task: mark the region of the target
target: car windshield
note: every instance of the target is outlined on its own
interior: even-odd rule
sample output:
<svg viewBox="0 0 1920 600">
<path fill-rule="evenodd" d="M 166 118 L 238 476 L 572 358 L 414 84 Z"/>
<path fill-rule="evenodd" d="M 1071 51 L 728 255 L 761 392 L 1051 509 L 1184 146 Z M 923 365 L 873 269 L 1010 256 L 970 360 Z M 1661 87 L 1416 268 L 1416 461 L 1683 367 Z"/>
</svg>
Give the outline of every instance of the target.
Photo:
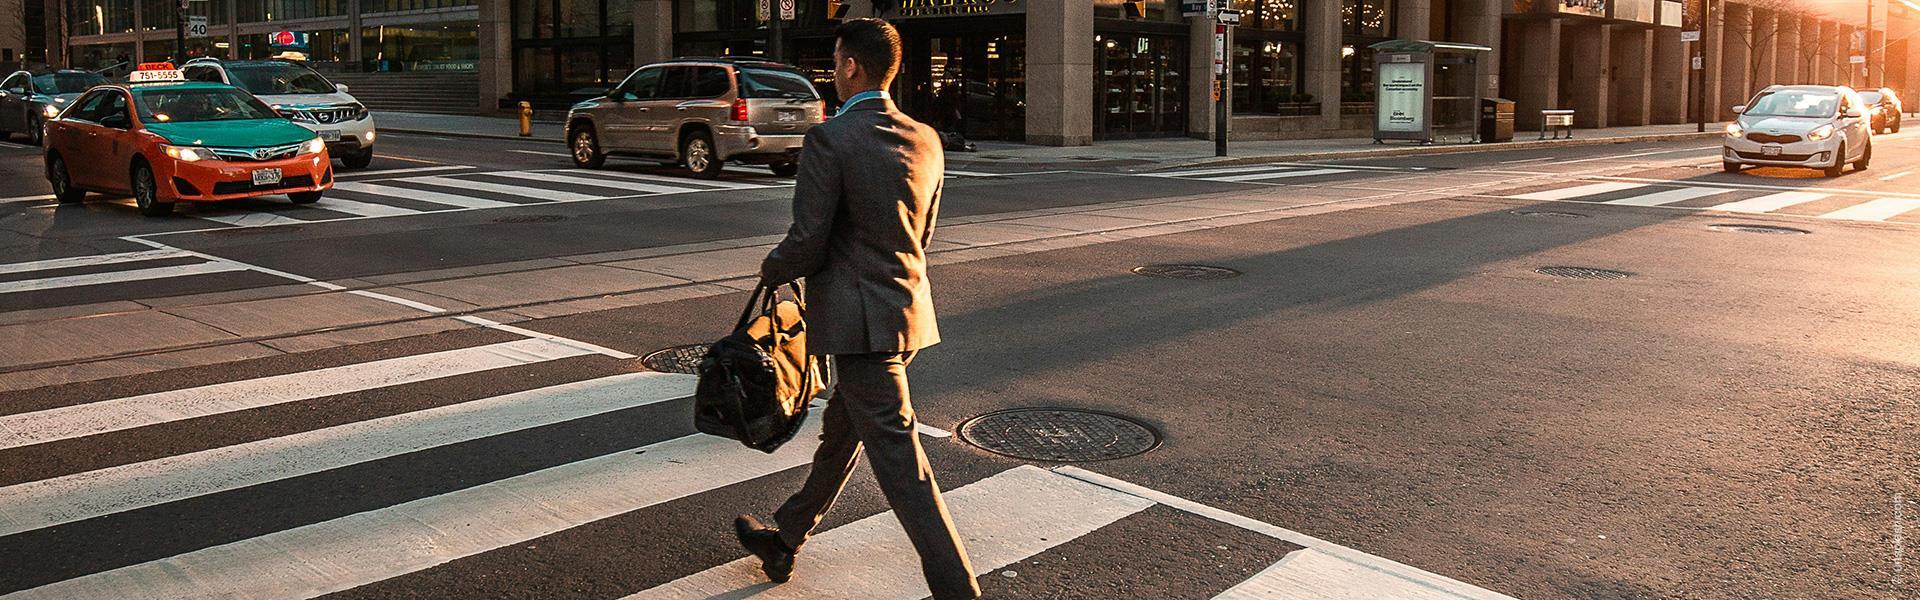
<svg viewBox="0 0 1920 600">
<path fill-rule="evenodd" d="M 135 93 L 136 102 L 142 121 L 152 123 L 274 119 L 280 117 L 271 108 L 247 93 L 231 88 L 190 88 L 188 89 L 140 90 Z"/>
<path fill-rule="evenodd" d="M 1765 93 L 1755 98 L 1744 114 L 1752 116 L 1769 117 L 1829 117 L 1835 114 L 1839 99 L 1837 95 L 1829 92 L 1797 90 L 1786 90 L 1777 92 Z"/>
<path fill-rule="evenodd" d="M 55 95 L 73 94 L 83 92 L 94 86 L 106 83 L 106 79 L 100 75 L 92 73 L 50 73 L 33 77 L 34 88 L 42 94 Z"/>
<path fill-rule="evenodd" d="M 233 66 L 228 69 L 233 84 L 254 94 L 259 95 L 327 94 L 337 91 L 330 83 L 316 72 L 304 67 L 287 64 L 260 66 Z"/>
<path fill-rule="evenodd" d="M 1880 93 L 1876 92 L 1861 92 L 1860 95 L 1864 103 L 1871 104 L 1875 104 L 1881 101 L 1882 97 Z"/>
<path fill-rule="evenodd" d="M 811 83 L 804 76 L 791 70 L 749 67 L 739 70 L 742 95 L 751 98 L 782 98 L 815 99 L 817 95 Z"/>
</svg>

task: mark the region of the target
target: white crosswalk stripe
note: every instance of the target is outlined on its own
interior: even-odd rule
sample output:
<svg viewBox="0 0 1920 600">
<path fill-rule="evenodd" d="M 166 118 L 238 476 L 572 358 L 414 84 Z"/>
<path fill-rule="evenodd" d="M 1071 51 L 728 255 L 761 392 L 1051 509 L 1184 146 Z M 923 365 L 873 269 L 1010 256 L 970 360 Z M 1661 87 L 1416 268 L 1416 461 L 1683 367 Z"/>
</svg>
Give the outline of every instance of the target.
<svg viewBox="0 0 1920 600">
<path fill-rule="evenodd" d="M 350 182 L 340 182 L 335 184 L 335 189 L 344 191 L 400 198 L 469 209 L 510 207 L 519 205 L 514 203 L 476 197 L 412 189 L 374 183 Z M 323 200 L 320 207 L 324 208 L 327 203 Z"/>
<path fill-rule="evenodd" d="M 1142 174 L 1147 176 L 1233 183 L 1253 183 L 1300 178 L 1397 169 L 1389 169 L 1357 166 L 1353 167 L 1306 164 L 1267 164 L 1241 167 L 1203 169 Z"/>
<path fill-rule="evenodd" d="M 508 172 L 489 173 L 493 175 L 549 183 L 556 183 L 605 189 L 609 195 L 665 194 L 694 192 L 699 191 L 713 191 L 694 186 L 680 185 L 661 185 L 565 175 L 541 172 L 514 171 Z"/>
<path fill-rule="evenodd" d="M 1625 198 L 1607 201 L 1606 204 L 1611 204 L 1631 206 L 1661 206 L 1714 195 L 1729 193 L 1734 190 L 1718 188 L 1678 188 Z"/>
<path fill-rule="evenodd" d="M 1558 189 L 1522 194 L 1510 197 L 1515 199 L 1548 201 L 1571 199 L 1645 187 L 1648 184 L 1621 182 L 1605 182 Z"/>
<path fill-rule="evenodd" d="M 0 281 L 0 294 L 5 294 L 164 279 L 249 270 L 247 266 L 231 262 L 215 260 L 183 265 L 173 265 L 68 275 L 52 275 L 40 278 Z M 183 255 L 167 251 L 154 251 L 80 257 L 4 265 L 0 265 L 0 272 L 9 274 L 115 264 L 137 265 L 141 261 L 176 258 Z"/>
<path fill-rule="evenodd" d="M 1676 205 L 1733 194 L 1754 194 L 1762 186 L 1731 187 L 1691 185 L 1687 186 L 1658 185 L 1657 190 L 1621 197 L 1619 193 L 1653 187 L 1658 184 L 1626 181 L 1597 182 L 1504 196 L 1518 200 L 1582 202 L 1624 206 L 1660 207 L 1753 214 L 1783 214 L 1778 212 L 1819 202 L 1828 204 L 1826 212 L 1816 215 L 1805 209 L 1798 209 L 1799 216 L 1816 216 L 1821 219 L 1880 222 L 1909 219 L 1920 214 L 1920 197 L 1876 197 L 1855 192 L 1823 191 L 1780 191 L 1746 197 L 1704 206 Z"/>
<path fill-rule="evenodd" d="M 561 202 L 571 202 L 598 199 L 600 196 L 527 186 L 507 185 L 490 182 L 432 176 L 407 179 L 406 181 L 456 189 L 468 189 Z"/>
<path fill-rule="evenodd" d="M 326 209 L 366 217 L 382 217 L 418 214 L 422 211 L 381 204 L 354 201 L 337 198 L 325 198 L 319 206 Z"/>
<path fill-rule="evenodd" d="M 1711 210 L 1748 213 L 1764 213 L 1827 198 L 1829 194 L 1806 192 L 1781 192 L 1708 207 Z"/>
<path fill-rule="evenodd" d="M 1309 169 L 1268 173 L 1260 173 L 1203 178 L 1210 181 L 1235 182 L 1265 181 L 1275 179 L 1328 175 L 1353 172 L 1349 169 L 1329 168 Z"/>
<path fill-rule="evenodd" d="M 1879 198 L 1867 202 L 1823 214 L 1819 217 L 1831 219 L 1870 221 L 1885 221 L 1920 209 L 1920 198 Z"/>
</svg>

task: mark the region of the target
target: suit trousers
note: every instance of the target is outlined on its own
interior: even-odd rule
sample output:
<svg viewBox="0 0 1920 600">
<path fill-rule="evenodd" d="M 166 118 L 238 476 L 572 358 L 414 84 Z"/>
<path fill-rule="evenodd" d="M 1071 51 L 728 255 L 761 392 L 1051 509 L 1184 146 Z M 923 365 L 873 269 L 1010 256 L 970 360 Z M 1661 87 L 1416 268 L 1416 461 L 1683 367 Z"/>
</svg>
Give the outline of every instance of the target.
<svg viewBox="0 0 1920 600">
<path fill-rule="evenodd" d="M 810 473 L 803 487 L 780 508 L 775 516 L 783 541 L 797 551 L 827 512 L 849 478 L 864 448 L 884 495 L 920 557 L 923 573 L 935 600 L 976 598 L 979 594 L 975 576 L 916 433 L 917 421 L 911 405 L 906 369 L 915 352 L 835 355 L 837 379 L 833 396 L 824 411 L 820 445 L 815 454 Z"/>
</svg>

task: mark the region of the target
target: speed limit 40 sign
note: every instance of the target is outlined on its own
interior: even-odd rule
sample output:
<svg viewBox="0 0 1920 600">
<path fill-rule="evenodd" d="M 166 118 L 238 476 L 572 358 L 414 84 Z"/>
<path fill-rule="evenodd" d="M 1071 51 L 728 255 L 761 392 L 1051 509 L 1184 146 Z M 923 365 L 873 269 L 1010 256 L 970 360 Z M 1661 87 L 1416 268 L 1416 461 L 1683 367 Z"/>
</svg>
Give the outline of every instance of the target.
<svg viewBox="0 0 1920 600">
<path fill-rule="evenodd" d="M 191 38 L 204 38 L 208 37 L 208 17 L 204 16 L 189 16 L 186 27 L 186 37 Z"/>
</svg>

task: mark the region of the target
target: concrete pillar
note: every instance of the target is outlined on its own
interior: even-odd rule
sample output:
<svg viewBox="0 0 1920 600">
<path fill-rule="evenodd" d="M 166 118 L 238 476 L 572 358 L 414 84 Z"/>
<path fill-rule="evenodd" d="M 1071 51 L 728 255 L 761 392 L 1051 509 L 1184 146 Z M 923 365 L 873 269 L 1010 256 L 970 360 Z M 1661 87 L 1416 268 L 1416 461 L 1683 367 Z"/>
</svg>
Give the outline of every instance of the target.
<svg viewBox="0 0 1920 600">
<path fill-rule="evenodd" d="M 226 4 L 227 40 L 228 38 L 227 59 L 237 58 L 240 46 L 237 1 L 230 0 Z"/>
<path fill-rule="evenodd" d="M 1612 26 L 1581 23 L 1563 23 L 1560 33 L 1565 45 L 1560 49 L 1563 59 L 1560 71 L 1560 106 L 1555 108 L 1569 108 L 1575 110 L 1575 126 L 1585 128 L 1603 128 L 1609 126 L 1611 113 L 1610 75 L 1612 54 L 1610 48 Z M 1529 48 L 1539 48 L 1534 44 L 1529 44 Z"/>
<path fill-rule="evenodd" d="M 145 41 L 147 36 L 144 28 L 142 4 L 140 0 L 136 0 L 132 5 L 133 28 L 135 40 L 133 50 L 129 56 L 131 64 L 125 65 L 125 69 L 130 70 L 136 65 L 145 61 Z"/>
<path fill-rule="evenodd" d="M 1860 89 L 1876 89 L 1886 85 L 1886 66 L 1888 62 L 1888 54 L 1883 48 L 1886 43 L 1886 34 L 1884 29 L 1876 29 L 1868 33 L 1868 73 L 1864 84 Z M 1883 21 L 1875 27 L 1884 27 Z"/>
<path fill-rule="evenodd" d="M 1799 68 L 1801 61 L 1799 56 L 1801 17 L 1786 13 L 1781 13 L 1776 20 L 1775 66 L 1773 83 L 1789 85 L 1802 83 Z"/>
<path fill-rule="evenodd" d="M 1744 5 L 1728 3 L 1723 5 L 1726 18 L 1723 25 L 1725 43 L 1721 44 L 1720 77 L 1721 87 L 1719 101 L 1711 107 L 1715 120 L 1725 120 L 1731 118 L 1731 107 L 1745 103 L 1751 95 L 1751 83 L 1749 79 L 1751 55 L 1748 45 L 1752 29 L 1752 11 Z"/>
<path fill-rule="evenodd" d="M 1431 31 L 1433 7 L 1432 0 L 1398 0 L 1398 13 L 1393 24 L 1395 36 L 1402 39 L 1423 40 L 1434 40 L 1434 32 Z"/>
<path fill-rule="evenodd" d="M 1449 0 L 1449 6 L 1457 13 L 1456 28 L 1453 36 L 1455 40 L 1489 47 L 1493 50 L 1481 58 L 1488 63 L 1482 94 L 1487 97 L 1500 96 L 1502 71 L 1502 27 L 1504 3 L 1499 0 Z"/>
<path fill-rule="evenodd" d="M 347 0 L 348 8 L 348 23 L 349 55 L 347 59 L 349 65 L 345 70 L 350 72 L 361 71 L 364 64 L 363 59 L 364 55 L 363 46 L 364 40 L 362 18 L 362 0 Z M 235 4 L 231 0 L 229 4 Z"/>
<path fill-rule="evenodd" d="M 1749 68 L 1750 86 L 1755 89 L 1781 82 L 1776 77 L 1778 22 L 1776 11 L 1756 8 L 1751 10 L 1752 18 L 1748 44 L 1752 63 Z"/>
<path fill-rule="evenodd" d="M 1519 39 L 1515 42 L 1530 50 L 1517 60 L 1519 72 L 1509 74 L 1504 88 L 1515 102 L 1516 128 L 1520 130 L 1538 130 L 1542 124 L 1540 110 L 1563 108 L 1560 93 L 1560 61 L 1562 22 L 1558 19 L 1532 19 L 1514 22 L 1514 30 Z"/>
<path fill-rule="evenodd" d="M 1654 31 L 1649 28 L 1630 26 L 1613 26 L 1609 42 L 1611 50 L 1609 86 L 1612 96 L 1610 100 L 1611 116 L 1607 122 L 1612 126 L 1641 126 L 1651 124 L 1653 39 Z"/>
<path fill-rule="evenodd" d="M 1189 136 L 1211 140 L 1215 123 L 1212 91 L 1214 66 L 1213 61 L 1213 45 L 1214 25 L 1207 18 L 1189 19 L 1189 60 L 1185 72 L 1189 73 L 1188 98 L 1187 102 L 1189 119 L 1187 129 Z M 1231 100 L 1231 90 L 1224 90 L 1230 104 Z"/>
<path fill-rule="evenodd" d="M 1058 0 L 1029 4 L 1026 22 L 1026 47 L 1027 111 L 1025 122 L 1026 143 L 1059 146 L 1091 145 L 1093 138 L 1092 85 L 1094 70 L 1093 13 L 1091 2 Z"/>
<path fill-rule="evenodd" d="M 1656 124 L 1675 124 L 1688 122 L 1689 108 L 1694 100 L 1691 64 L 1690 44 L 1680 41 L 1680 30 L 1676 28 L 1659 28 L 1649 32 L 1651 39 L 1651 58 L 1649 62 L 1650 98 L 1659 98 L 1658 102 L 1649 101 L 1649 122 Z"/>
<path fill-rule="evenodd" d="M 632 15 L 634 22 L 634 66 L 671 59 L 674 55 L 673 0 L 633 0 Z"/>
<path fill-rule="evenodd" d="M 1321 104 L 1320 118 L 1324 129 L 1339 129 L 1341 117 L 1341 53 L 1342 45 L 1340 32 L 1341 18 L 1338 0 L 1320 0 L 1304 7 L 1304 42 L 1305 61 L 1304 78 L 1307 89 Z"/>
<path fill-rule="evenodd" d="M 513 91 L 513 76 L 511 0 L 479 0 L 477 7 L 478 40 L 477 47 L 478 54 L 477 69 L 480 97 L 480 109 L 482 113 L 491 113 L 499 111 L 500 102 L 508 97 Z"/>
</svg>

